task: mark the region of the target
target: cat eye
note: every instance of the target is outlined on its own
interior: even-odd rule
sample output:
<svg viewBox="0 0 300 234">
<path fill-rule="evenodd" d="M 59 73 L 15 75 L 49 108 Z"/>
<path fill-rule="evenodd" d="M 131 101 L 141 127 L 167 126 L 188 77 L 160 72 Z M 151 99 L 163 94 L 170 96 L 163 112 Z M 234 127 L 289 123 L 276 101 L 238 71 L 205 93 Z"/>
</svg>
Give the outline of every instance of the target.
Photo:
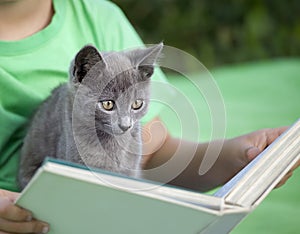
<svg viewBox="0 0 300 234">
<path fill-rule="evenodd" d="M 144 102 L 142 100 L 139 99 L 135 100 L 132 104 L 132 109 L 136 110 L 140 109 L 143 105 Z"/>
<path fill-rule="evenodd" d="M 106 100 L 108 101 L 101 101 L 102 106 L 105 110 L 110 111 L 114 108 L 114 101 L 110 100 Z"/>
</svg>

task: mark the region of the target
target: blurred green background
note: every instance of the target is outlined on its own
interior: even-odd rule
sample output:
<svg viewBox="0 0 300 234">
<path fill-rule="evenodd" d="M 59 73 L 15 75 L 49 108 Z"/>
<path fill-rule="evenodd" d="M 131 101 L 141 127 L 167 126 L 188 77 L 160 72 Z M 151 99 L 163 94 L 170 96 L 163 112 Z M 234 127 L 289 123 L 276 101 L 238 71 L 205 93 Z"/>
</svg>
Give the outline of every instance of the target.
<svg viewBox="0 0 300 234">
<path fill-rule="evenodd" d="M 226 137 L 232 137 L 247 133 L 258 129 L 289 125 L 296 121 L 300 116 L 300 110 L 299 106 L 300 96 L 300 58 L 276 59 L 263 61 L 238 64 L 216 68 L 211 70 L 214 79 L 222 95 L 226 112 Z M 300 167 L 283 187 L 273 190 L 253 212 L 232 231 L 232 234 L 300 234 Z M 209 140 L 212 129 L 210 125 L 212 115 L 205 100 L 202 96 L 188 80 L 176 75 L 168 75 L 170 83 L 182 91 L 187 99 L 194 103 L 199 121 L 200 129 L 200 139 L 205 140 Z M 180 122 L 176 121 L 171 111 L 164 110 L 162 118 L 174 136 L 181 136 Z M 189 126 L 189 130 L 195 128 L 194 126 Z M 219 102 L 217 98 L 211 102 Z M 176 105 L 181 105 L 179 100 Z M 185 113 L 188 116 L 193 113 Z M 201 73 L 199 77 L 201 80 Z"/>
<path fill-rule="evenodd" d="M 213 0 L 114 0 L 123 10 L 145 43 L 156 43 L 163 40 L 166 45 L 177 47 L 195 56 L 209 68 L 225 64 L 246 61 L 276 57 L 283 57 L 300 55 L 300 1 L 296 0 L 290 0 L 286 1 L 278 0 L 229 0 L 225 1 Z"/>
<path fill-rule="evenodd" d="M 299 103 L 300 99 L 300 1 L 296 0 L 283 1 L 279 0 L 251 0 L 246 1 L 234 0 L 223 1 L 207 0 L 114 0 L 122 9 L 145 42 L 151 44 L 163 41 L 167 45 L 181 49 L 195 56 L 209 69 L 222 95 L 226 112 L 226 137 L 232 137 L 263 128 L 269 128 L 291 124 L 300 117 Z M 300 234 L 300 169 L 298 169 L 284 187 L 275 190 L 264 200 L 260 206 L 231 232 L 235 234 Z M 203 95 L 187 80 L 176 74 L 168 74 L 169 81 L 174 87 L 180 89 L 188 100 L 194 103 L 199 120 L 201 140 L 209 140 L 211 132 L 211 114 Z M 172 115 L 172 111 L 165 111 L 162 116 L 173 135 L 181 136 L 181 131 L 178 120 Z"/>
</svg>

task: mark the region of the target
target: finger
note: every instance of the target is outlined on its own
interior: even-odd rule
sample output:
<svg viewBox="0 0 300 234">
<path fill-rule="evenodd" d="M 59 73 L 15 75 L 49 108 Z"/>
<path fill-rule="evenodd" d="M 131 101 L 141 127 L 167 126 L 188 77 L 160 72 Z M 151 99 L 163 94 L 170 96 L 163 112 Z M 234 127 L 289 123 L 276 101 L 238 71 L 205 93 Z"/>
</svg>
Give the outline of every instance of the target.
<svg viewBox="0 0 300 234">
<path fill-rule="evenodd" d="M 3 219 L 0 219 L 0 228 L 5 231 L 10 233 L 48 233 L 49 229 L 49 225 L 45 223 L 35 220 L 33 220 L 29 222 L 14 222 Z"/>
<path fill-rule="evenodd" d="M 291 171 L 293 171 L 300 166 L 300 160 L 298 160 L 298 161 L 291 169 Z"/>
<path fill-rule="evenodd" d="M 13 204 L 9 199 L 10 198 L 1 198 L 0 201 L 0 218 L 2 218 L 13 221 L 29 221 L 32 219 L 32 215 L 31 212 L 28 211 Z"/>
<path fill-rule="evenodd" d="M 287 173 L 284 177 L 275 187 L 276 188 L 278 188 L 285 184 L 289 178 L 293 175 L 293 172 L 291 171 Z"/>
<path fill-rule="evenodd" d="M 282 133 L 288 129 L 288 127 L 284 126 L 286 127 L 282 127 L 271 129 L 268 131 L 267 129 L 267 145 L 271 144 L 275 139 L 279 137 Z"/>
<path fill-rule="evenodd" d="M 11 233 L 0 231 L 0 234 L 13 234 Z"/>
<path fill-rule="evenodd" d="M 285 184 L 288 179 L 293 175 L 293 171 L 298 167 L 300 166 L 300 159 L 289 171 L 284 177 L 276 186 L 276 188 L 280 187 L 284 184 Z"/>
<path fill-rule="evenodd" d="M 257 155 L 261 153 L 261 150 L 258 148 L 253 146 L 253 147 L 248 148 L 246 151 L 246 155 L 247 157 L 250 161 L 254 159 Z"/>
<path fill-rule="evenodd" d="M 255 132 L 252 133 L 248 135 L 249 148 L 246 149 L 246 154 L 248 158 L 251 161 L 253 159 L 264 150 L 265 150 L 267 146 L 268 146 L 285 131 L 289 127 L 278 127 L 280 128 L 268 129 L 263 129 L 259 131 Z"/>
<path fill-rule="evenodd" d="M 0 190 L 0 197 L 4 197 L 8 198 L 11 202 L 15 202 L 19 196 L 20 194 L 18 193 L 5 190 Z"/>
<path fill-rule="evenodd" d="M 0 234 L 11 234 L 13 233 L 3 232 L 5 231 L 0 231 Z"/>
</svg>

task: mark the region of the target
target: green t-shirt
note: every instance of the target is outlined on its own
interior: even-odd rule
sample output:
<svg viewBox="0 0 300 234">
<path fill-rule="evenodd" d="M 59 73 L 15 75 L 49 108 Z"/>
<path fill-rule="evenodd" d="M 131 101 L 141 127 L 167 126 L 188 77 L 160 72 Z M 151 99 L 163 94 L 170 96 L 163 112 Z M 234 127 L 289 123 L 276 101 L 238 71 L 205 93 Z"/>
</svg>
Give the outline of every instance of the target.
<svg viewBox="0 0 300 234">
<path fill-rule="evenodd" d="M 16 178 L 19 160 L 19 154 L 23 139 L 26 133 L 25 127 L 37 106 L 48 96 L 53 88 L 62 83 L 67 81 L 69 65 L 78 50 L 86 44 L 93 44 L 100 50 L 106 51 L 128 49 L 126 48 L 141 46 L 142 42 L 137 34 L 120 9 L 113 4 L 103 0 L 53 0 L 55 13 L 50 24 L 43 30 L 29 37 L 22 40 L 10 42 L 0 41 L 0 162 L 0 188 L 17 191 Z M 157 108 L 150 108 L 147 118 L 149 120 L 157 115 Z M 152 78 L 164 81 L 164 77 L 160 72 Z"/>
</svg>

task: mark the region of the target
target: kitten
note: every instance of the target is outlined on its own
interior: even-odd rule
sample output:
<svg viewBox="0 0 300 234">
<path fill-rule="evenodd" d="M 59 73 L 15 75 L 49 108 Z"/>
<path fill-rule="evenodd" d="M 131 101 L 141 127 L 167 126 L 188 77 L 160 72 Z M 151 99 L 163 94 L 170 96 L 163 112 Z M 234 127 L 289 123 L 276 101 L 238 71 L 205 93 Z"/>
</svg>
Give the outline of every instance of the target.
<svg viewBox="0 0 300 234">
<path fill-rule="evenodd" d="M 60 86 L 53 91 L 51 96 L 38 108 L 22 146 L 18 179 L 20 188 L 24 188 L 40 165 L 47 156 L 87 165 L 131 176 L 138 177 L 141 166 L 142 145 L 140 119 L 146 114 L 149 101 L 150 78 L 154 71 L 154 64 L 162 49 L 163 45 L 159 44 L 148 48 L 127 51 L 99 53 L 95 47 L 89 45 L 82 48 L 71 63 L 69 75 L 69 82 Z"/>
</svg>

